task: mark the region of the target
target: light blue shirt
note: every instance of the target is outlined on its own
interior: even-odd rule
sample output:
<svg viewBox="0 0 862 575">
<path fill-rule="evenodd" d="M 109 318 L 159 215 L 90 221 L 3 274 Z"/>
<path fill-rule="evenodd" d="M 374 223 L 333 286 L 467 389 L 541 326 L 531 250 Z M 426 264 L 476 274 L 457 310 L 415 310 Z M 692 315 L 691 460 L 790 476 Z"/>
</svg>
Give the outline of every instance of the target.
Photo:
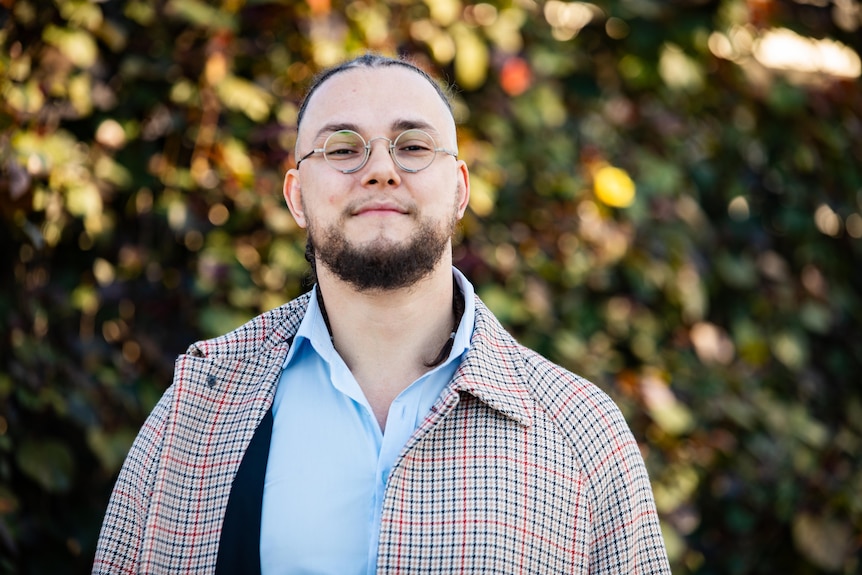
<svg viewBox="0 0 862 575">
<path fill-rule="evenodd" d="M 273 403 L 274 424 L 265 479 L 261 531 L 261 575 L 313 574 L 318 575 L 374 575 L 377 565 L 377 551 L 383 496 L 390 470 L 403 447 L 452 378 L 469 343 L 475 317 L 474 288 L 459 271 L 452 268 L 464 298 L 465 309 L 448 359 L 415 381 L 398 395 L 390 406 L 383 433 L 361 388 L 333 346 L 314 293 L 289 351 Z"/>
</svg>

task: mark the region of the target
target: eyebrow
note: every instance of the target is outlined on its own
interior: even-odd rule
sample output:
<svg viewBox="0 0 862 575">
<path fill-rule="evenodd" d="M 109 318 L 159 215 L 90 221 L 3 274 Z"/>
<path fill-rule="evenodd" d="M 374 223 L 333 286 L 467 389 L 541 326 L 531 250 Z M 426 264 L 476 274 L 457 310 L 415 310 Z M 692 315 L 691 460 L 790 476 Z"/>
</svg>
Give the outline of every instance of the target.
<svg viewBox="0 0 862 575">
<path fill-rule="evenodd" d="M 441 137 L 440 132 L 426 121 L 419 119 L 400 119 L 390 123 L 390 133 L 398 133 L 412 129 L 419 129 L 427 132 L 432 135 L 435 139 Z M 316 133 L 315 140 L 318 140 L 333 133 L 346 130 L 350 130 L 362 135 L 362 131 L 358 125 L 348 122 L 334 122 L 324 126 Z M 363 137 L 377 137 L 366 135 Z"/>
<path fill-rule="evenodd" d="M 423 120 L 402 119 L 396 121 L 391 124 L 390 129 L 394 132 L 400 132 L 411 129 L 419 129 L 427 132 L 434 136 L 440 136 L 439 131 L 434 128 L 431 124 Z"/>
<path fill-rule="evenodd" d="M 315 141 L 320 139 L 323 137 L 336 132 L 350 130 L 359 133 L 359 128 L 356 124 L 340 122 L 341 123 L 331 123 L 324 126 L 319 130 L 315 136 Z"/>
</svg>

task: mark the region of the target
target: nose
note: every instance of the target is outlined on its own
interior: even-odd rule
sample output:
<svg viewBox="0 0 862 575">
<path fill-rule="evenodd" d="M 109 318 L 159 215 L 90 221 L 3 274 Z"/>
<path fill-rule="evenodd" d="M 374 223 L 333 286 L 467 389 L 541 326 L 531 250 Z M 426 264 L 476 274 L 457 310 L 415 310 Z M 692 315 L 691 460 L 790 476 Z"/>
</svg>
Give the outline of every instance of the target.
<svg viewBox="0 0 862 575">
<path fill-rule="evenodd" d="M 400 170 L 395 163 L 390 150 L 391 141 L 387 138 L 381 136 L 368 140 L 368 157 L 366 165 L 362 168 L 363 174 L 363 184 L 372 185 L 382 182 L 392 185 L 398 185 L 400 182 Z M 384 141 L 379 145 L 375 146 L 373 145 L 378 140 Z"/>
</svg>

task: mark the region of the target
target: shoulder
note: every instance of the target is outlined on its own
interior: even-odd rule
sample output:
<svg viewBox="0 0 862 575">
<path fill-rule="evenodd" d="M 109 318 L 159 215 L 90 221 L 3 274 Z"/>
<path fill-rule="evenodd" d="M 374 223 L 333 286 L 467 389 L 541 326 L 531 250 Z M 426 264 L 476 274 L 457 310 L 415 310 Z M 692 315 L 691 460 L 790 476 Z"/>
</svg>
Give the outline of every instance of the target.
<svg viewBox="0 0 862 575">
<path fill-rule="evenodd" d="M 306 293 L 287 303 L 257 316 L 230 332 L 214 338 L 197 342 L 188 347 L 187 354 L 198 357 L 208 357 L 241 358 L 260 354 L 291 339 L 295 334 L 307 308 L 310 293 Z"/>
<path fill-rule="evenodd" d="M 631 432 L 620 410 L 607 393 L 590 381 L 572 372 L 519 343 L 506 331 L 488 308 L 477 297 L 477 315 L 476 330 L 480 337 L 475 343 L 495 346 L 498 355 L 506 356 L 512 378 L 517 379 L 514 383 L 523 389 L 532 399 L 533 409 L 543 413 L 568 440 L 575 448 L 587 442 L 599 442 L 611 446 L 621 441 L 630 442 Z"/>
<path fill-rule="evenodd" d="M 506 380 L 507 397 L 518 399 L 530 416 L 536 431 L 541 430 L 541 434 L 552 434 L 569 446 L 576 466 L 580 469 L 597 500 L 606 497 L 616 489 L 612 485 L 621 485 L 646 476 L 638 445 L 621 411 L 609 395 L 593 383 L 520 344 L 505 330 L 489 310 L 477 300 L 477 318 L 474 344 L 485 349 L 479 355 L 500 358 L 494 363 L 488 363 L 484 375 L 489 378 L 496 378 L 495 385 L 500 388 L 500 380 Z"/>
<path fill-rule="evenodd" d="M 525 383 L 529 388 L 538 408 L 542 410 L 574 444 L 586 442 L 604 441 L 611 445 L 623 438 L 628 441 L 630 430 L 619 408 L 607 393 L 590 381 L 552 362 L 530 349 L 522 347 L 521 351 L 526 376 Z"/>
</svg>

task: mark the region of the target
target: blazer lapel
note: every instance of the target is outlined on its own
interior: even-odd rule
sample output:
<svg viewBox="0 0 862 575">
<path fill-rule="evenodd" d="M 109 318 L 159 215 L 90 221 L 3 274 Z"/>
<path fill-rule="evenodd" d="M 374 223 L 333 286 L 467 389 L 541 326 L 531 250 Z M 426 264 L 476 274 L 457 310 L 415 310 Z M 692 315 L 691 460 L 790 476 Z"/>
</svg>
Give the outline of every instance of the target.
<svg viewBox="0 0 862 575">
<path fill-rule="evenodd" d="M 167 463 L 158 470 L 148 521 L 147 548 L 142 550 L 142 572 L 159 571 L 194 573 L 210 573 L 214 570 L 219 549 L 219 537 L 233 482 L 251 440 L 271 406 L 276 386 L 288 348 L 286 343 L 256 356 L 239 359 L 233 358 L 182 356 L 176 361 L 174 400 L 170 418 L 165 431 L 165 452 L 161 459 Z M 149 558 L 169 558 L 170 564 L 148 565 Z"/>
</svg>

